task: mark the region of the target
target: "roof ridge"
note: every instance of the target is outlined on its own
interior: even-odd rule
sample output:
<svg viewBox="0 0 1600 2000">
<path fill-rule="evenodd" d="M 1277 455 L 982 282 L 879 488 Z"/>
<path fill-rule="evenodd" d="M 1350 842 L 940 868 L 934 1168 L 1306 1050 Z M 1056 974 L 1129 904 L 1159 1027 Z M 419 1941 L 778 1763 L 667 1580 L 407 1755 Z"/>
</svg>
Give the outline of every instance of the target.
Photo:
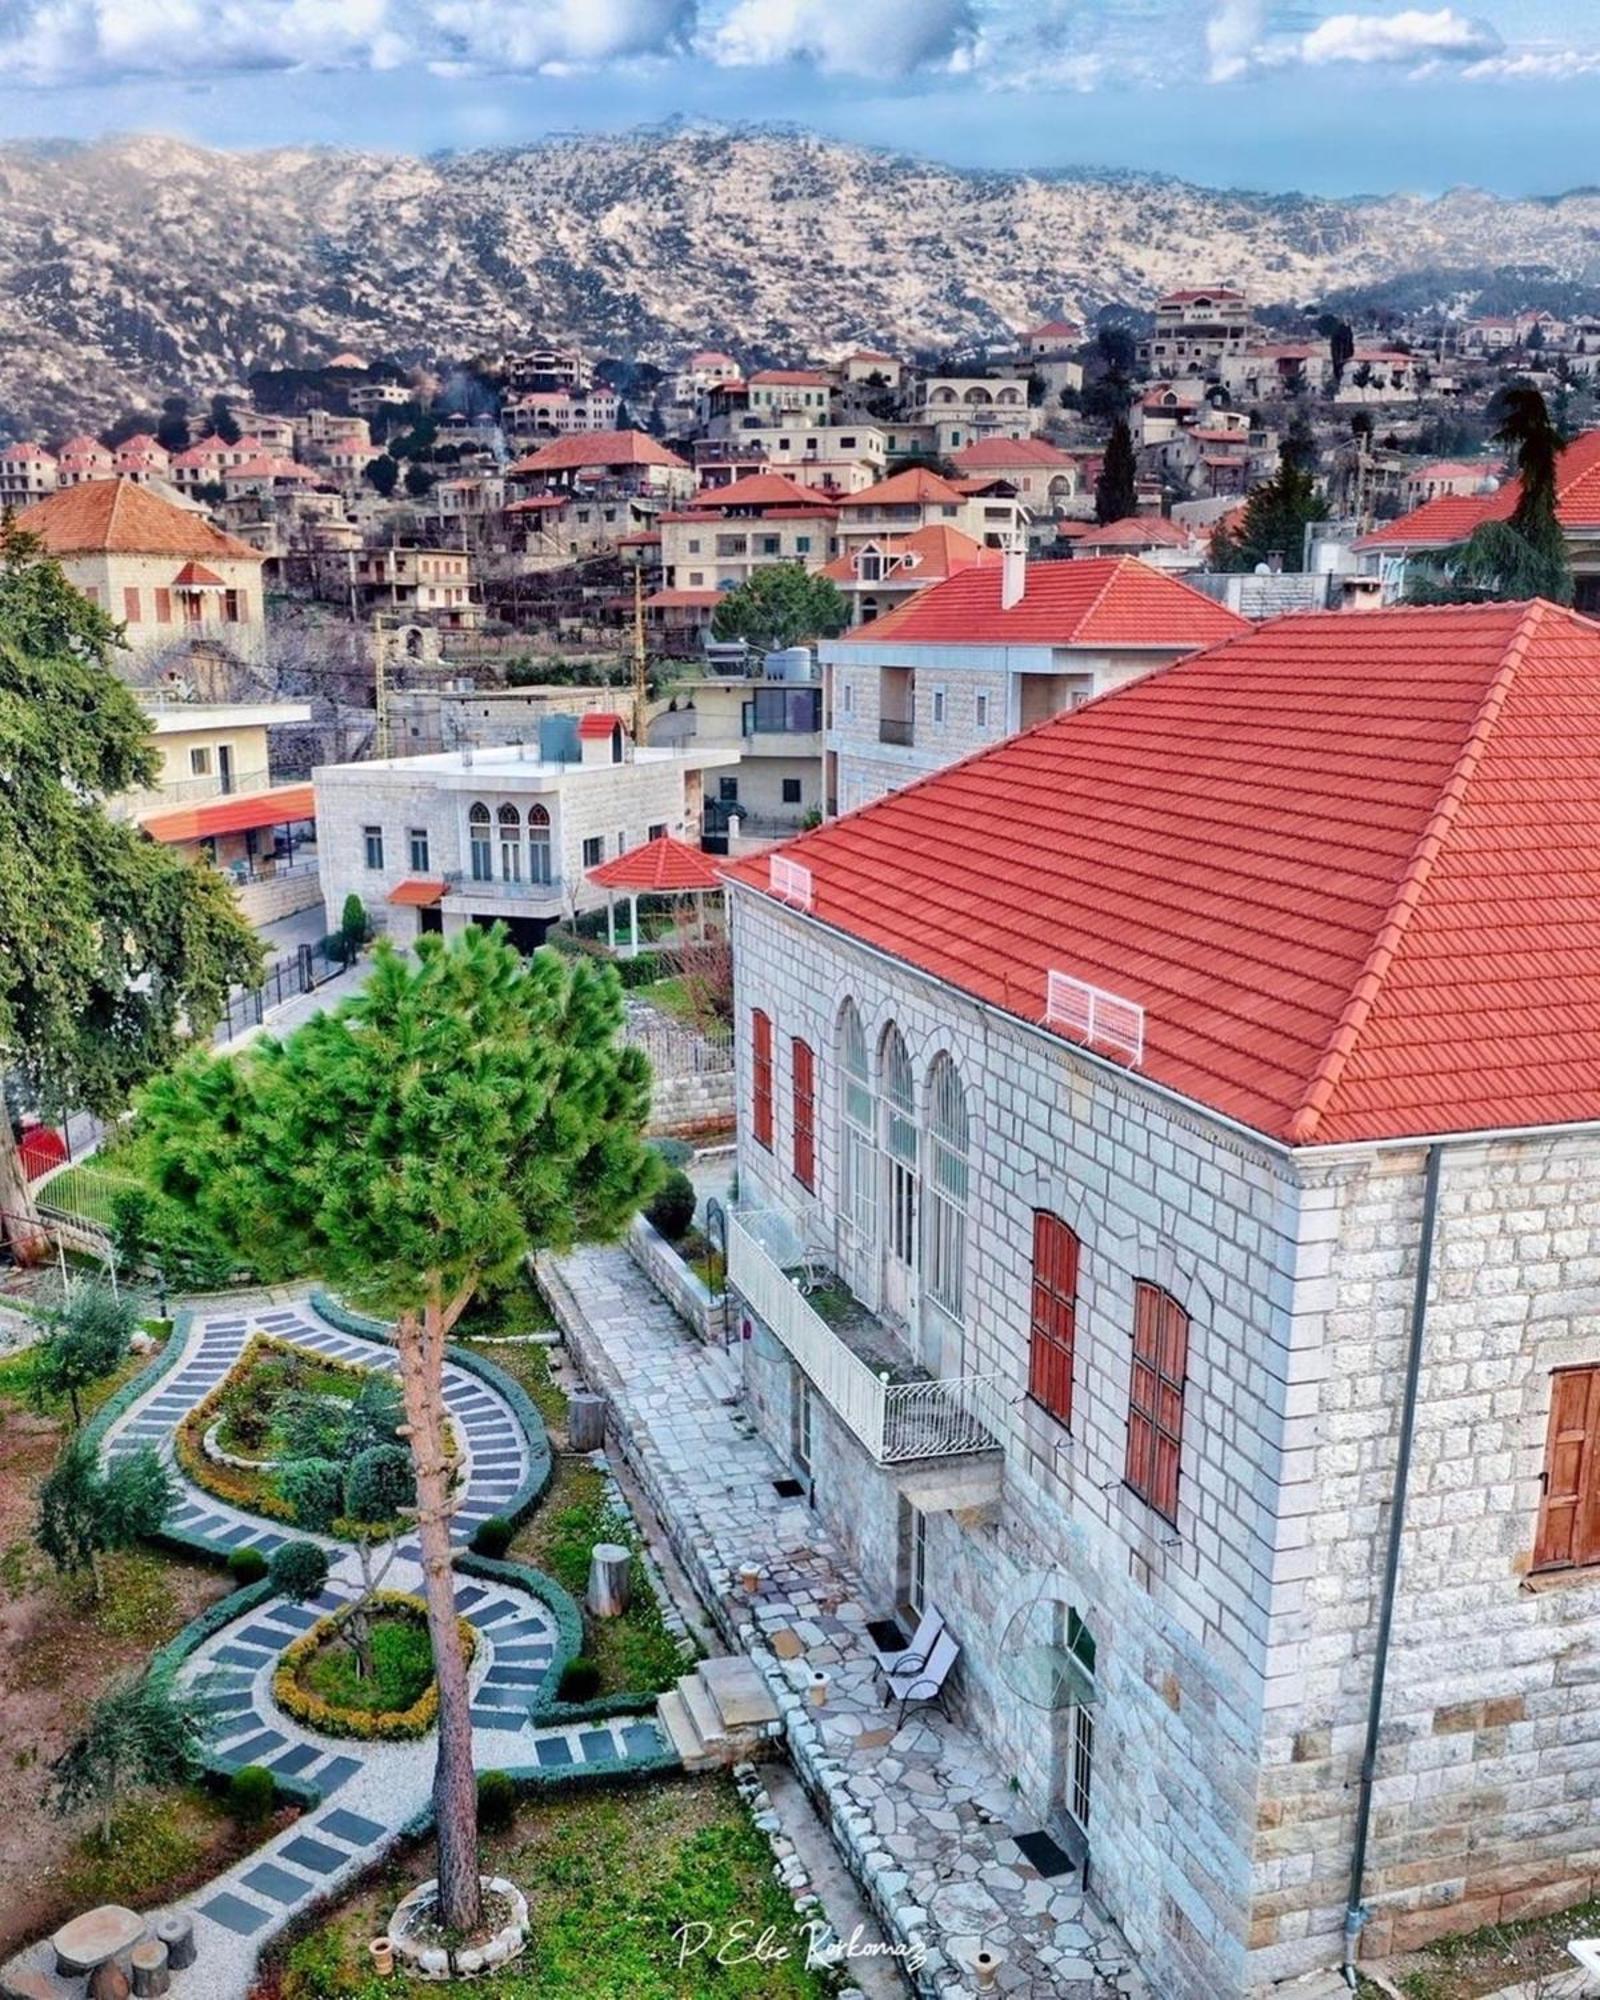
<svg viewBox="0 0 1600 2000">
<path fill-rule="evenodd" d="M 1111 558 L 1111 568 L 1099 590 L 1072 627 L 1072 634 L 1075 639 L 1084 633 L 1101 607 L 1112 587 L 1128 565 L 1138 559 L 1128 556 Z"/>
<path fill-rule="evenodd" d="M 1483 696 L 1461 749 L 1418 838 L 1397 889 L 1327 1045 L 1288 1123 L 1288 1137 L 1294 1145 L 1312 1141 L 1381 991 L 1506 700 L 1537 627 L 1551 608 L 1542 598 L 1529 601 Z"/>
</svg>

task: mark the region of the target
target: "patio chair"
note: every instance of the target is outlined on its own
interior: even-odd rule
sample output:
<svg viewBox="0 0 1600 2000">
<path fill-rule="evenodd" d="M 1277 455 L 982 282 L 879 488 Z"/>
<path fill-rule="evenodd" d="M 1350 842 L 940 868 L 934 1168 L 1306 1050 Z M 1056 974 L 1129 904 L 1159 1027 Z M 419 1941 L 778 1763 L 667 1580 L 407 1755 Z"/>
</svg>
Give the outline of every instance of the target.
<svg viewBox="0 0 1600 2000">
<path fill-rule="evenodd" d="M 904 1665 L 885 1671 L 889 1699 L 899 1701 L 896 1729 L 903 1725 L 906 1709 L 913 1703 L 937 1701 L 942 1705 L 946 1682 L 960 1652 L 959 1643 L 947 1629 L 940 1632 L 923 1664 L 907 1659 Z"/>
<path fill-rule="evenodd" d="M 876 1675 L 887 1676 L 892 1669 L 901 1668 L 913 1660 L 924 1666 L 934 1644 L 944 1627 L 944 1618 L 936 1608 L 929 1604 L 923 1611 L 915 1632 L 909 1640 L 896 1644 L 876 1636 L 886 1625 L 892 1626 L 893 1620 L 873 1621 L 867 1628 L 868 1642 L 873 1654 Z"/>
</svg>

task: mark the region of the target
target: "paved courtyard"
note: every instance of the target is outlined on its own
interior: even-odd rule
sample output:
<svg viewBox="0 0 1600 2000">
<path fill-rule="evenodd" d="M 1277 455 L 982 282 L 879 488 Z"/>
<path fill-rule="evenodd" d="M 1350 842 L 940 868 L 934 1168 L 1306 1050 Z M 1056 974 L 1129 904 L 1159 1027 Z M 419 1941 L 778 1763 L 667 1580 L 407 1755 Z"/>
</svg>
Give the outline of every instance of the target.
<svg viewBox="0 0 1600 2000">
<path fill-rule="evenodd" d="M 580 1368 L 611 1400 L 625 1456 L 655 1506 L 678 1558 L 730 1637 L 750 1649 L 780 1698 L 800 1774 L 823 1806 L 892 1937 L 926 1949 L 919 1990 L 941 1995 L 972 1991 L 971 1957 L 982 1946 L 1001 1954 L 1000 1991 L 1086 2000 L 1143 1993 L 1121 1936 L 1084 1896 L 1077 1876 L 1047 1881 L 1021 1854 L 1012 1836 L 1038 1824 L 1020 1807 L 1004 1772 L 975 1735 L 931 1708 L 912 1712 L 899 1730 L 875 1689 L 864 1624 L 880 1608 L 863 1603 L 861 1583 L 804 1501 L 781 1500 L 772 1483 L 788 1471 L 754 1432 L 740 1405 L 738 1369 L 731 1355 L 699 1344 L 622 1248 L 589 1247 L 541 1263 L 540 1272 Z M 831 1676 L 825 1708 L 811 1709 L 800 1690 L 816 1667 Z M 758 1563 L 763 1583 L 753 1600 L 738 1584 L 739 1567 Z"/>
</svg>

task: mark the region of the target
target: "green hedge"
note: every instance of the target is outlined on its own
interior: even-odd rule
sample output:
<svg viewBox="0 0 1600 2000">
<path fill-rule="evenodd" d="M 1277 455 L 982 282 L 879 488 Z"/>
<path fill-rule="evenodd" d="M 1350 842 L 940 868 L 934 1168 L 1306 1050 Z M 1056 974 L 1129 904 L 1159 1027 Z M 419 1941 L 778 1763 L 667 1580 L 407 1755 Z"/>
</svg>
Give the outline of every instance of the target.
<svg viewBox="0 0 1600 2000">
<path fill-rule="evenodd" d="M 254 1583 L 243 1586 L 218 1600 L 184 1626 L 174 1638 L 156 1652 L 150 1661 L 148 1671 L 153 1676 L 171 1676 L 207 1640 L 232 1622 L 253 1612 L 275 1594 L 270 1579 L 265 1577 Z M 285 1645 L 291 1635 L 285 1633 Z"/>
<path fill-rule="evenodd" d="M 489 1581 L 509 1584 L 525 1591 L 546 1606 L 556 1626 L 555 1653 L 544 1680 L 529 1706 L 529 1713 L 541 1721 L 554 1698 L 553 1692 L 569 1662 L 581 1652 L 583 1640 L 582 1615 L 576 1602 L 558 1581 L 523 1564 L 477 1556 L 469 1551 L 458 1554 L 454 1565 L 459 1572 Z"/>
<path fill-rule="evenodd" d="M 527 1474 L 518 1489 L 496 1512 L 518 1526 L 543 1498 L 553 1476 L 554 1460 L 545 1423 L 523 1386 L 480 1354 L 451 1343 L 445 1347 L 447 1361 L 486 1384 L 506 1402 L 523 1429 L 529 1464 Z M 311 1294 L 312 1309 L 339 1330 L 394 1346 L 394 1324 L 355 1311 L 320 1287 Z"/>
</svg>

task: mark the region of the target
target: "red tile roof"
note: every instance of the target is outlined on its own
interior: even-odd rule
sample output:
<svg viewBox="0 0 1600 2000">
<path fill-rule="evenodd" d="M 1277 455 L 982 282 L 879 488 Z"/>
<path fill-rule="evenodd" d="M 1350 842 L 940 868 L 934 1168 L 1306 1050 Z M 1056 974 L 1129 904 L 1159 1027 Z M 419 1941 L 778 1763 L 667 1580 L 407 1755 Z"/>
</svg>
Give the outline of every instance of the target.
<svg viewBox="0 0 1600 2000">
<path fill-rule="evenodd" d="M 201 513 L 178 505 L 127 479 L 90 480 L 58 491 L 18 513 L 16 526 L 41 538 L 48 553 L 59 556 L 96 553 L 129 553 L 262 562 L 261 552 L 213 527 Z"/>
<path fill-rule="evenodd" d="M 204 564 L 191 560 L 184 564 L 173 578 L 173 587 L 181 589 L 190 588 L 224 588 L 223 579 Z"/>
<path fill-rule="evenodd" d="M 998 439 L 977 440 L 951 454 L 951 461 L 963 475 L 998 472 L 1020 467 L 1073 468 L 1077 462 L 1072 455 L 1046 440 L 1035 438 L 1010 440 Z"/>
<path fill-rule="evenodd" d="M 1046 322 L 1025 331 L 1022 338 L 1033 340 L 1048 337 L 1069 339 L 1076 342 L 1084 339 L 1084 329 L 1080 323 L 1058 319 Z"/>
<path fill-rule="evenodd" d="M 1220 286 L 1211 288 L 1174 290 L 1163 295 L 1158 301 L 1158 305 L 1165 305 L 1215 300 L 1219 302 L 1243 302 L 1244 293 L 1230 287 Z"/>
<path fill-rule="evenodd" d="M 578 737 L 594 739 L 610 737 L 615 728 L 625 727 L 622 717 L 613 712 L 605 711 L 592 711 L 580 717 L 578 725 Z"/>
<path fill-rule="evenodd" d="M 955 485 L 927 468 L 918 466 L 911 468 L 854 493 L 840 496 L 839 506 L 852 508 L 920 504 L 959 505 L 965 497 Z"/>
<path fill-rule="evenodd" d="M 1151 515 L 1126 517 L 1105 525 L 1095 525 L 1082 539 L 1084 546 L 1112 549 L 1133 549 L 1145 547 L 1188 548 L 1194 546 L 1196 538 L 1191 530 L 1167 518 Z"/>
<path fill-rule="evenodd" d="M 654 465 L 687 470 L 686 462 L 643 431 L 625 430 L 612 432 L 586 432 L 558 438 L 513 464 L 508 470 L 513 474 L 617 465 Z"/>
<path fill-rule="evenodd" d="M 924 588 L 975 565 L 999 566 L 1003 559 L 1000 551 L 986 547 L 950 524 L 932 524 L 904 536 L 883 536 L 866 545 L 886 557 L 914 556 L 917 560 L 910 568 L 900 568 L 881 581 L 891 585 L 911 583 Z M 837 557 L 824 566 L 823 574 L 840 583 L 857 582 L 856 551 Z"/>
<path fill-rule="evenodd" d="M 709 609 L 715 607 L 723 594 L 715 589 L 661 589 L 645 598 L 645 609 Z"/>
<path fill-rule="evenodd" d="M 723 486 L 708 488 L 698 491 L 689 503 L 692 508 L 710 510 L 738 506 L 798 506 L 808 509 L 832 508 L 832 503 L 814 489 L 805 487 L 785 475 L 769 472 L 747 474 Z"/>
<path fill-rule="evenodd" d="M 1600 1120 L 1600 626 L 1551 605 L 1497 605 L 1283 616 L 831 823 L 782 849 L 811 871 L 813 917 L 1024 1019 L 1043 1019 L 1047 971 L 1058 968 L 1145 1008 L 1144 1073 L 1185 1096 L 1287 1143 L 1337 1143 Z M 765 889 L 766 857 L 732 867 L 729 879 Z"/>
<path fill-rule="evenodd" d="M 696 848 L 664 833 L 586 872 L 588 880 L 599 886 L 641 893 L 663 893 L 721 889 L 720 865 Z"/>
<path fill-rule="evenodd" d="M 1520 498 L 1521 479 L 1510 479 L 1491 495 L 1439 495 L 1394 521 L 1388 522 L 1353 545 L 1359 550 L 1393 548 L 1443 548 L 1464 542 L 1483 521 L 1508 519 Z M 1600 528 L 1600 430 L 1589 430 L 1574 438 L 1559 457 L 1557 510 L 1562 526 L 1568 530 Z"/>
<path fill-rule="evenodd" d="M 750 385 L 831 387 L 831 376 L 819 371 L 771 369 L 753 372 L 748 379 Z"/>
<path fill-rule="evenodd" d="M 390 904 L 405 907 L 431 907 L 440 903 L 447 892 L 448 885 L 443 878 L 413 877 L 401 881 L 389 892 L 387 900 Z"/>
<path fill-rule="evenodd" d="M 1006 610 L 1001 608 L 1002 568 L 988 565 L 966 569 L 866 627 L 846 635 L 839 643 L 979 644 L 1201 649 L 1249 629 L 1247 621 L 1182 582 L 1131 557 L 1028 563 L 1023 599 Z"/>
<path fill-rule="evenodd" d="M 182 843 L 231 833 L 315 819 L 315 787 L 307 783 L 274 788 L 251 794 L 224 796 L 198 804 L 151 812 L 140 820 L 144 831 L 162 843 Z"/>
</svg>

